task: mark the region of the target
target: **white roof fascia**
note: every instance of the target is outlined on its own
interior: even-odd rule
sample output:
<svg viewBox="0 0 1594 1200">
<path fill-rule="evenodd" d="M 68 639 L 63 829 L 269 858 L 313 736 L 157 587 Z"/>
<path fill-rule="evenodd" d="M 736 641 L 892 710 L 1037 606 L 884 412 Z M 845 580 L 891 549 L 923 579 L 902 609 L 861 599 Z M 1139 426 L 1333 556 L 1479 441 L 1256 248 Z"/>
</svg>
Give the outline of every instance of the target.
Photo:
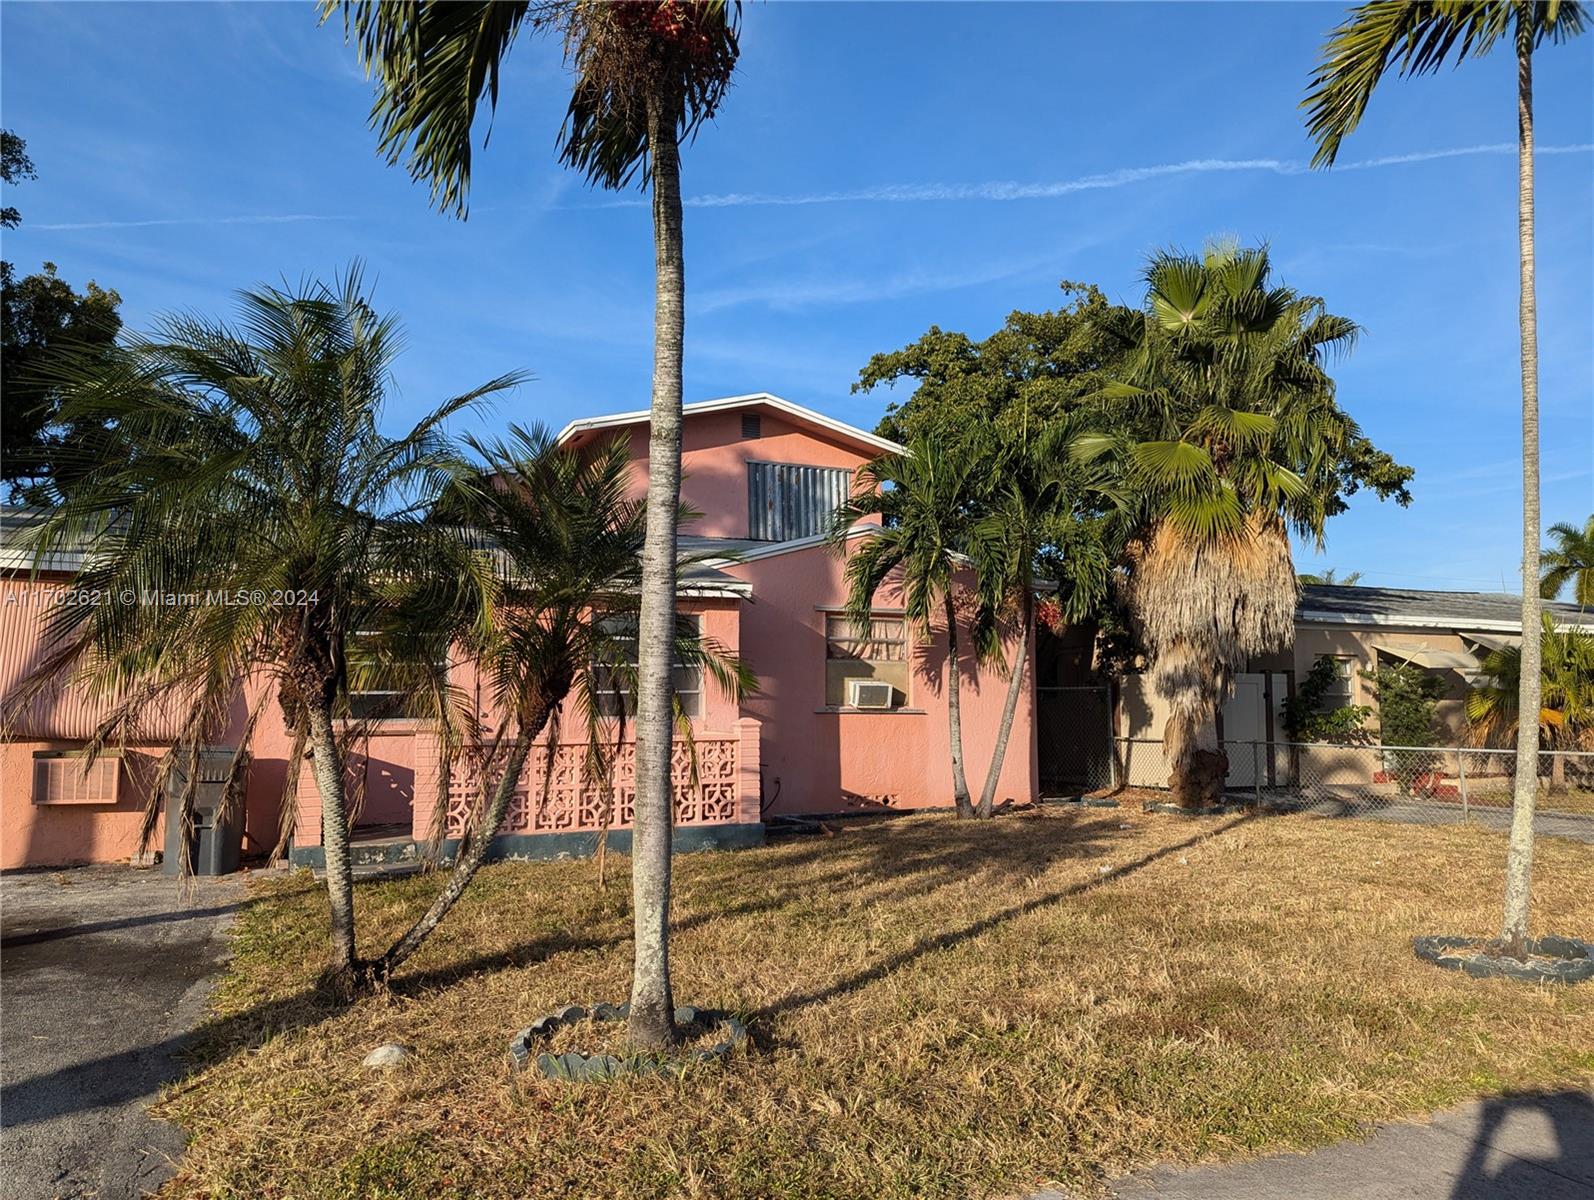
<svg viewBox="0 0 1594 1200">
<path fill-rule="evenodd" d="M 883 453 L 901 453 L 904 448 L 899 444 L 769 393 L 762 392 L 689 403 L 682 407 L 683 417 L 759 404 L 763 404 L 796 420 L 817 426 L 847 439 L 866 444 Z M 650 411 L 645 409 L 615 414 L 577 419 L 566 424 L 557 435 L 556 442 L 561 445 L 577 433 L 618 427 L 644 422 L 650 418 Z"/>
<path fill-rule="evenodd" d="M 1297 624 L 1332 624 L 1444 629 L 1464 636 L 1469 630 L 1496 632 L 1520 633 L 1520 622 L 1489 619 L 1444 620 L 1428 617 L 1348 614 L 1306 610 L 1298 613 L 1296 618 Z M 1594 622 L 1577 622 L 1558 620 L 1556 624 L 1559 631 L 1594 627 Z"/>
</svg>

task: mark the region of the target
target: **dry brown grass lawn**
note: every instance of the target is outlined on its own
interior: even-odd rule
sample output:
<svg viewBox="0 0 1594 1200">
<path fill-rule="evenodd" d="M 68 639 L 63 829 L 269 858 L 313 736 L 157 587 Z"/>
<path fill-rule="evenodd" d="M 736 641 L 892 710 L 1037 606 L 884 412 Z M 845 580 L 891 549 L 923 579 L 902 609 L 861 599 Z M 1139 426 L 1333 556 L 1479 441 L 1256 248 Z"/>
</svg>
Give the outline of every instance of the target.
<svg viewBox="0 0 1594 1200">
<path fill-rule="evenodd" d="M 677 1001 L 747 1013 L 754 1047 L 725 1067 L 603 1084 L 507 1083 L 505 1047 L 514 1030 L 564 1003 L 625 998 L 628 973 L 628 892 L 624 879 L 599 893 L 590 862 L 492 867 L 388 996 L 336 1010 L 310 989 L 324 946 L 324 896 L 305 876 L 258 885 L 203 1043 L 203 1066 L 162 1105 L 194 1138 L 172 1194 L 211 1197 L 966 1197 L 1015 1195 L 1051 1179 L 1079 1187 L 1147 1161 L 1218 1159 L 1325 1142 L 1355 1133 L 1361 1123 L 1431 1109 L 1473 1094 L 1594 1080 L 1594 986 L 1564 989 L 1468 979 L 1418 963 L 1409 950 L 1414 933 L 1491 931 L 1496 923 L 1504 843 L 1497 833 L 1303 817 L 1202 819 L 1052 808 L 974 825 L 938 815 L 846 824 L 842 833 L 749 852 L 689 855 L 678 860 L 674 954 Z M 1542 839 L 1536 863 L 1535 929 L 1594 934 L 1594 846 Z M 363 939 L 373 946 L 404 924 L 438 884 L 414 878 L 359 887 Z M 372 1077 L 359 1064 L 366 1050 L 392 1039 L 416 1048 L 412 1069 Z"/>
</svg>

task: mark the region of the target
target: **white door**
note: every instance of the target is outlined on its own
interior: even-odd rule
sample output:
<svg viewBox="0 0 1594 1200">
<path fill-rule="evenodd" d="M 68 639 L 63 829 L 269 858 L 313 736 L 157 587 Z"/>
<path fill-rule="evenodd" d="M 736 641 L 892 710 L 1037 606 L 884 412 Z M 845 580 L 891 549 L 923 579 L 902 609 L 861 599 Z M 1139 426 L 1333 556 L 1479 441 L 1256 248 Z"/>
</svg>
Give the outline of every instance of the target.
<svg viewBox="0 0 1594 1200">
<path fill-rule="evenodd" d="M 1259 673 L 1241 673 L 1236 676 L 1233 694 L 1222 710 L 1223 737 L 1229 756 L 1229 771 L 1226 782 L 1229 787 L 1250 787 L 1254 785 L 1258 766 L 1266 773 L 1266 748 L 1254 751 L 1249 742 L 1265 743 L 1267 739 L 1267 711 L 1265 677 Z"/>
</svg>

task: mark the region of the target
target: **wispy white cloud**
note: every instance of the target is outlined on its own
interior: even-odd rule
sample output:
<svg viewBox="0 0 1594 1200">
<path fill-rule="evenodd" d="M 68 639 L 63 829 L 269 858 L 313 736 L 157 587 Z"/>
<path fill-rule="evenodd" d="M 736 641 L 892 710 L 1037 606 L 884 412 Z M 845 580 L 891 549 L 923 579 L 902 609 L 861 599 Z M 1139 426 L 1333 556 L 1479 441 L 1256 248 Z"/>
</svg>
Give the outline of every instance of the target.
<svg viewBox="0 0 1594 1200">
<path fill-rule="evenodd" d="M 1311 168 L 1306 160 L 1271 158 L 1229 159 L 1205 158 L 1166 164 L 1127 168 L 1060 181 L 888 184 L 855 189 L 789 194 L 747 192 L 695 195 L 682 201 L 686 206 L 707 208 L 816 205 L 842 203 L 893 203 L 985 201 L 1004 202 L 1054 198 L 1087 191 L 1119 188 L 1159 178 L 1194 174 L 1259 172 L 1287 176 L 1306 174 Z M 1497 143 L 1393 155 L 1336 164 L 1335 171 L 1359 171 L 1469 156 L 1515 153 L 1515 143 Z M 1539 155 L 1583 154 L 1594 151 L 1594 143 L 1536 147 Z M 637 205 L 646 201 L 615 201 L 605 207 Z"/>
<path fill-rule="evenodd" d="M 262 225 L 307 222 L 343 222 L 360 220 L 354 215 L 282 214 L 276 215 L 196 216 L 154 219 L 47 223 L 29 223 L 28 228 L 32 230 L 64 231 L 182 226 L 225 225 Z"/>
</svg>

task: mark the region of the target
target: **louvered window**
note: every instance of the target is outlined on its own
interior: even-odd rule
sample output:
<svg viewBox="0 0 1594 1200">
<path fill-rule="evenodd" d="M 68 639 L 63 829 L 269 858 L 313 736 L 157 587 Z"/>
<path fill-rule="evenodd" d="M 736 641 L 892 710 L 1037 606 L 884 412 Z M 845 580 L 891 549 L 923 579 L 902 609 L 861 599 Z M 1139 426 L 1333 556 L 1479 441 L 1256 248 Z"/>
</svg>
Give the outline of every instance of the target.
<svg viewBox="0 0 1594 1200">
<path fill-rule="evenodd" d="M 851 470 L 780 463 L 749 462 L 749 537 L 757 540 L 784 541 L 823 534 L 829 529 L 834 512 L 849 498 Z"/>
<path fill-rule="evenodd" d="M 122 758 L 110 752 L 99 754 L 90 765 L 82 753 L 46 751 L 34 753 L 32 802 L 37 805 L 94 805 L 111 806 L 119 803 L 122 774 Z"/>
</svg>

